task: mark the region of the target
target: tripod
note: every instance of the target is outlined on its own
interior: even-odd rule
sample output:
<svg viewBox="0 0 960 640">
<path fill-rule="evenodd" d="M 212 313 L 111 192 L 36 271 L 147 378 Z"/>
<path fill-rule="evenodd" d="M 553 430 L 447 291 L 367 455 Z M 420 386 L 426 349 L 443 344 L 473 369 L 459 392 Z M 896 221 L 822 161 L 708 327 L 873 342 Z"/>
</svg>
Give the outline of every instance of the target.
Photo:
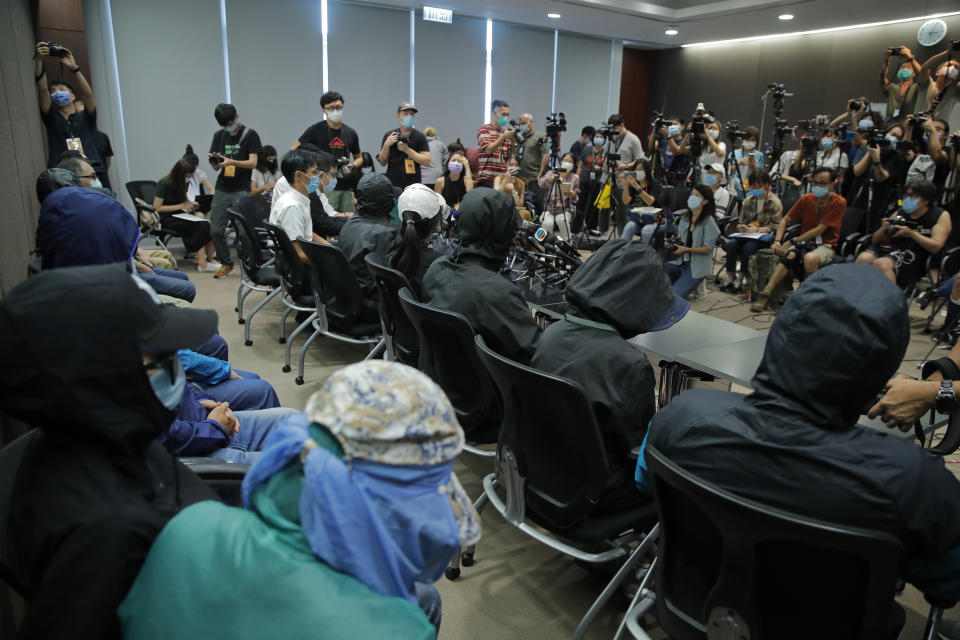
<svg viewBox="0 0 960 640">
<path fill-rule="evenodd" d="M 570 200 L 563 195 L 563 182 L 560 175 L 560 158 L 557 150 L 551 147 L 551 154 L 548 159 L 547 170 L 553 172 L 553 177 L 544 199 L 543 210 L 541 216 L 541 224 L 543 224 L 545 216 L 549 213 L 557 227 L 558 233 L 567 240 L 571 236 L 570 223 L 567 216 L 569 208 Z M 546 229 L 552 232 L 553 229 Z"/>
<path fill-rule="evenodd" d="M 608 138 L 606 144 L 604 169 L 600 179 L 601 188 L 606 185 L 610 185 L 610 207 L 608 216 L 612 216 L 613 224 L 609 225 L 609 218 L 604 225 L 602 215 L 598 221 L 598 227 L 607 227 L 607 229 L 600 229 L 601 233 L 609 239 L 619 236 L 622 232 L 624 223 L 621 217 L 623 207 L 621 194 L 618 189 L 617 172 L 617 166 L 620 160 L 620 155 L 617 151 L 619 147 L 614 147 L 614 140 Z"/>
</svg>

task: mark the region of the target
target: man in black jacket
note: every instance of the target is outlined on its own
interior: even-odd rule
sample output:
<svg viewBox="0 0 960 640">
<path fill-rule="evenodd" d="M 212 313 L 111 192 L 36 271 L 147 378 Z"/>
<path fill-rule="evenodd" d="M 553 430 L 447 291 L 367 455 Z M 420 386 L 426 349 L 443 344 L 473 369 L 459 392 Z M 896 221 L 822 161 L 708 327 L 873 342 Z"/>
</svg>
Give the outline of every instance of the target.
<svg viewBox="0 0 960 640">
<path fill-rule="evenodd" d="M 902 361 L 909 339 L 909 321 L 903 293 L 878 270 L 863 264 L 824 269 L 811 276 L 786 303 L 771 327 L 762 361 L 752 381 L 750 395 L 699 389 L 687 390 L 654 417 L 645 443 L 698 477 L 740 496 L 794 513 L 831 522 L 891 533 L 901 540 L 904 550 L 905 578 L 926 594 L 957 601 L 960 597 L 960 486 L 941 460 L 895 435 L 855 425 Z M 646 467 L 642 455 L 637 467 L 637 482 L 646 486 Z"/>
<path fill-rule="evenodd" d="M 518 288 L 499 274 L 520 225 L 513 198 L 506 193 L 483 187 L 472 189 L 464 198 L 459 208 L 458 223 L 459 244 L 453 254 L 434 261 L 423 278 L 423 295 L 427 303 L 434 307 L 459 313 L 467 318 L 475 332 L 479 334 L 493 350 L 513 360 L 528 364 L 533 355 L 539 335 L 539 330 Z"/>
<path fill-rule="evenodd" d="M 34 426 L 19 460 L 7 512 L 1 514 L 8 537 L 6 549 L 0 550 L 0 575 L 29 601 L 18 638 L 120 638 L 116 609 L 135 578 L 154 538 L 170 518 L 183 508 L 201 500 L 216 498 L 206 485 L 155 441 L 176 416 L 176 391 L 185 374 L 172 367 L 177 349 L 195 347 L 215 333 L 216 312 L 160 305 L 151 290 L 122 264 L 47 270 L 12 289 L 0 305 L 0 410 Z"/>
<path fill-rule="evenodd" d="M 628 343 L 628 339 L 642 333 L 667 329 L 681 319 L 689 308 L 689 303 L 674 294 L 660 257 L 654 249 L 643 243 L 617 239 L 609 241 L 585 262 L 571 278 L 564 292 L 569 308 L 564 320 L 550 325 L 542 335 L 531 365 L 546 372 L 572 379 L 582 385 L 591 404 L 607 450 L 610 468 L 605 495 L 601 497 L 601 503 L 612 508 L 636 503 L 646 499 L 635 487 L 632 476 L 634 462 L 628 453 L 641 444 L 656 409 L 654 394 L 656 382 L 652 367 L 642 351 Z"/>
</svg>

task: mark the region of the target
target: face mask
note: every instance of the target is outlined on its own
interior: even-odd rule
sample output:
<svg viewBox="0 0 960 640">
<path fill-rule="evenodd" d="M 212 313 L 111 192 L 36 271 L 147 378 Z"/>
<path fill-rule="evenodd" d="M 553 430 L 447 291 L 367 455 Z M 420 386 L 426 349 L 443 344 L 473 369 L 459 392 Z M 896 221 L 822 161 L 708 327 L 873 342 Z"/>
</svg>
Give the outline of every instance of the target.
<svg viewBox="0 0 960 640">
<path fill-rule="evenodd" d="M 903 198 L 901 206 L 901 209 L 905 212 L 909 214 L 913 212 L 918 208 L 919 204 L 918 199 L 912 196 L 908 196 Z"/>
<path fill-rule="evenodd" d="M 95 178 L 90 180 L 90 188 L 94 188 L 98 189 L 103 187 L 102 182 L 98 179 L 100 178 Z"/>
<path fill-rule="evenodd" d="M 911 78 L 912 74 L 912 70 L 907 68 L 903 68 L 898 71 L 897 75 L 900 80 L 907 80 Z"/>
<path fill-rule="evenodd" d="M 888 134 L 885 137 L 890 143 L 895 145 L 895 144 L 899 142 L 899 139 L 895 136 Z"/>
<path fill-rule="evenodd" d="M 715 140 L 719 138 L 719 130 L 714 129 L 710 129 L 709 131 L 708 129 L 708 134 L 711 138 Z"/>
<path fill-rule="evenodd" d="M 811 193 L 817 198 L 822 198 L 826 196 L 829 191 L 827 187 L 819 186 L 813 186 L 811 189 Z"/>
<path fill-rule="evenodd" d="M 862 119 L 858 124 L 858 128 L 865 129 L 870 129 L 874 128 L 874 124 L 872 120 L 868 119 Z"/>
<path fill-rule="evenodd" d="M 227 126 L 224 127 L 224 129 L 227 133 L 232 134 L 236 132 L 238 128 L 239 124 L 235 123 L 234 124 Z"/>
<path fill-rule="evenodd" d="M 573 163 L 569 162 L 562 162 L 560 167 L 562 172 L 563 171 L 568 172 L 573 170 Z"/>
<path fill-rule="evenodd" d="M 743 141 L 742 146 L 743 150 L 747 151 L 751 151 L 755 149 L 757 144 L 753 141 Z"/>
<path fill-rule="evenodd" d="M 687 206 L 688 210 L 693 211 L 700 207 L 703 201 L 699 196 L 692 194 L 687 198 Z"/>
<path fill-rule="evenodd" d="M 335 177 L 330 180 L 330 182 L 323 187 L 324 193 L 328 193 L 333 191 L 336 187 L 338 181 L 336 177 Z"/>
<path fill-rule="evenodd" d="M 950 68 L 946 71 L 946 75 L 948 79 L 952 80 L 956 80 L 960 75 L 960 69 L 954 66 Z"/>
<path fill-rule="evenodd" d="M 749 192 L 753 197 L 758 198 L 763 196 L 764 194 L 764 189 L 750 189 Z"/>
<path fill-rule="evenodd" d="M 605 143 L 605 139 L 601 137 L 595 137 L 593 140 L 593 144 L 596 146 L 601 146 Z"/>
<path fill-rule="evenodd" d="M 463 164 L 458 161 L 452 161 L 448 163 L 448 169 L 451 174 L 460 174 L 463 169 Z"/>
<path fill-rule="evenodd" d="M 501 127 L 505 127 L 509 122 L 509 118 L 506 116 L 500 116 L 497 120 L 497 125 Z"/>
<path fill-rule="evenodd" d="M 177 354 L 171 355 L 173 375 L 171 379 L 171 370 L 165 367 L 149 378 L 151 387 L 157 399 L 167 410 L 174 411 L 178 408 L 184 392 L 186 381 L 186 377 L 182 365 Z"/>
<path fill-rule="evenodd" d="M 339 109 L 326 112 L 326 117 L 328 121 L 338 124 L 342 121 L 343 110 Z"/>
<path fill-rule="evenodd" d="M 315 193 L 318 189 L 320 185 L 320 178 L 318 174 L 314 176 L 310 177 L 310 180 L 306 187 L 307 193 Z"/>
<path fill-rule="evenodd" d="M 644 170 L 638 170 L 636 173 L 636 178 L 638 181 L 642 181 L 646 179 L 646 175 Z"/>
<path fill-rule="evenodd" d="M 834 138 L 825 138 L 827 137 L 821 139 L 821 145 L 824 150 L 831 150 L 835 142 Z"/>
<path fill-rule="evenodd" d="M 403 127 L 410 129 L 414 128 L 415 118 L 413 115 L 404 115 L 401 121 Z"/>
<path fill-rule="evenodd" d="M 710 173 L 705 173 L 703 176 L 703 184 L 708 186 L 712 186 L 716 184 L 718 180 L 717 176 Z"/>
<path fill-rule="evenodd" d="M 56 106 L 61 107 L 68 105 L 71 101 L 71 97 L 69 93 L 65 91 L 56 91 L 51 94 L 51 100 Z"/>
<path fill-rule="evenodd" d="M 525 135 L 529 133 L 530 129 L 528 125 L 524 124 L 519 127 L 520 132 Z"/>
<path fill-rule="evenodd" d="M 680 133 L 681 129 L 679 125 L 670 125 L 668 128 L 668 134 L 671 136 L 678 136 Z"/>
</svg>

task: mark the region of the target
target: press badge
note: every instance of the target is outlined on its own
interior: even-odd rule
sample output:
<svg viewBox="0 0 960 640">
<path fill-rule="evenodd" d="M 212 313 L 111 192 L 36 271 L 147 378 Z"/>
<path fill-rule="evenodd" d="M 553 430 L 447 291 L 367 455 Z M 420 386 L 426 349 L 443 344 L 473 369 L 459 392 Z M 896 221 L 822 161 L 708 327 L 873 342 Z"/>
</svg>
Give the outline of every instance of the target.
<svg viewBox="0 0 960 640">
<path fill-rule="evenodd" d="M 404 161 L 405 163 L 405 174 L 416 174 L 415 164 L 414 160 L 408 158 Z"/>
<path fill-rule="evenodd" d="M 83 149 L 81 141 L 79 137 L 75 137 L 66 139 L 66 145 L 69 150 L 77 151 L 83 154 Z"/>
<path fill-rule="evenodd" d="M 224 171 L 223 175 L 226 177 L 234 177 L 235 175 L 236 169 L 235 165 L 230 165 L 225 167 L 223 171 Z"/>
</svg>

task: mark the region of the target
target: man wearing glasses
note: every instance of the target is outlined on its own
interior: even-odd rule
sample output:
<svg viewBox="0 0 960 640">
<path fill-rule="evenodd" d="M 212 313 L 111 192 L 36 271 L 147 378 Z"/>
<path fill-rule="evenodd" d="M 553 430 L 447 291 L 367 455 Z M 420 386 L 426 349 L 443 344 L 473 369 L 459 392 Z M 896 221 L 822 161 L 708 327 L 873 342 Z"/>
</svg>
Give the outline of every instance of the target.
<svg viewBox="0 0 960 640">
<path fill-rule="evenodd" d="M 815 273 L 820 267 L 832 264 L 846 206 L 846 200 L 836 193 L 837 175 L 833 169 L 821 167 L 813 174 L 810 192 L 801 197 L 779 224 L 771 249 L 777 254 L 790 260 L 798 259 L 794 244 L 805 241 L 815 241 L 818 246 L 802 255 L 803 267 L 807 274 Z M 751 306 L 751 312 L 761 312 L 767 308 L 770 294 L 788 273 L 788 268 L 781 262 L 774 270 L 766 286 Z M 789 224 L 801 222 L 801 233 L 791 241 L 783 242 L 784 234 Z"/>
</svg>

